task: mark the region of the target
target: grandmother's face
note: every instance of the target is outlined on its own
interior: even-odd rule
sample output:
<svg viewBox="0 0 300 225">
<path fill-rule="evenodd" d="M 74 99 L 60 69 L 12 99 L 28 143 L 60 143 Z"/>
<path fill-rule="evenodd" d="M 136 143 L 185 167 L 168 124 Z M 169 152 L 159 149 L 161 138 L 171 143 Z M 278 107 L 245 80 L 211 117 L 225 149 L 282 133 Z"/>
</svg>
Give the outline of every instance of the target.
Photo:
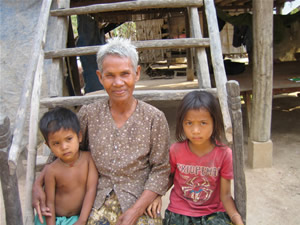
<svg viewBox="0 0 300 225">
<path fill-rule="evenodd" d="M 102 66 L 103 69 L 102 74 L 99 70 L 97 73 L 99 80 L 107 92 L 109 96 L 111 101 L 125 101 L 132 97 L 133 91 L 134 91 L 135 83 L 139 80 L 140 76 L 140 66 L 138 66 L 137 71 L 134 71 L 130 58 L 126 58 L 115 55 L 109 55 L 104 58 Z"/>
</svg>

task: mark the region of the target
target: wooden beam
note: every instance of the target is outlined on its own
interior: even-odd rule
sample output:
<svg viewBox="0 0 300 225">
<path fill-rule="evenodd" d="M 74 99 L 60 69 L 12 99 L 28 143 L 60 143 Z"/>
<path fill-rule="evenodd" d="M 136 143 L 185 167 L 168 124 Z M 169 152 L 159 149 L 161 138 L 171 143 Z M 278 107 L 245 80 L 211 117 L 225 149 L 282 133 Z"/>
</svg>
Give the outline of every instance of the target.
<svg viewBox="0 0 300 225">
<path fill-rule="evenodd" d="M 89 104 L 94 102 L 100 99 L 107 98 L 109 97 L 104 91 L 101 93 L 93 95 L 77 96 L 67 97 L 45 98 L 40 101 L 41 105 L 48 108 L 52 108 L 58 106 L 66 106 L 64 107 L 73 106 L 77 106 Z M 151 101 L 167 101 L 171 100 L 173 101 L 178 100 L 182 100 L 183 97 L 188 93 L 196 89 L 184 89 L 182 90 L 135 90 L 133 94 L 137 99 L 148 102 Z M 216 89 L 212 88 L 213 89 L 201 89 L 213 93 L 216 97 Z"/>
<path fill-rule="evenodd" d="M 179 39 L 170 39 L 156 40 L 138 41 L 132 42 L 137 48 L 138 50 L 155 49 L 162 49 L 181 48 L 208 47 L 210 43 L 208 38 L 181 38 Z M 63 57 L 71 56 L 88 55 L 93 55 L 97 53 L 98 51 L 100 46 L 96 46 L 82 47 L 72 48 L 68 48 L 57 50 L 49 51 L 45 52 L 45 57 L 46 59 Z"/>
<path fill-rule="evenodd" d="M 32 206 L 32 188 L 35 178 L 36 154 L 37 156 L 37 142 L 38 128 L 40 101 L 40 95 L 42 82 L 42 78 L 44 62 L 44 54 L 43 50 L 41 50 L 37 68 L 35 76 L 34 82 L 31 99 L 31 103 L 29 131 L 28 153 L 27 154 L 26 178 L 25 200 L 24 213 L 24 225 L 30 225 L 34 223 L 34 214 Z"/>
<path fill-rule="evenodd" d="M 220 37 L 217 19 L 216 12 L 214 4 L 211 0 L 205 0 L 205 12 L 207 20 L 209 34 L 210 40 L 210 50 L 212 63 L 217 90 L 221 108 L 223 117 L 224 124 L 226 132 L 226 138 L 230 143 L 232 139 L 231 128 L 232 130 L 231 119 L 229 113 L 227 102 L 227 96 L 226 85 L 227 79 L 224 64 Z"/>
<path fill-rule="evenodd" d="M 98 4 L 75 8 L 63 9 L 51 10 L 51 16 L 67 16 L 85 14 L 97 13 L 110 12 L 126 10 L 139 10 L 143 9 L 164 8 L 171 8 L 194 7 L 200 7 L 204 4 L 202 0 L 183 0 L 185 1 L 179 0 L 153 0 L 149 1 L 138 1 L 126 2 L 122 2 L 111 4 Z"/>
</svg>

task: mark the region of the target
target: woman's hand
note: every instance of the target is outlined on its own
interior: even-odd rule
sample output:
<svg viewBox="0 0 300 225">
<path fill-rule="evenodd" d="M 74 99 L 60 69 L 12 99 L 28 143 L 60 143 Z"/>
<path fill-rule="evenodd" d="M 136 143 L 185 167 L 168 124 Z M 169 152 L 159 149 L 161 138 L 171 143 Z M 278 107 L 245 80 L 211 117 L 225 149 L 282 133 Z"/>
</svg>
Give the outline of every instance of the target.
<svg viewBox="0 0 300 225">
<path fill-rule="evenodd" d="M 116 224 L 117 225 L 135 225 L 140 216 L 140 215 L 137 210 L 134 209 L 134 208 L 130 208 L 120 216 Z"/>
<path fill-rule="evenodd" d="M 160 216 L 161 209 L 162 205 L 162 201 L 161 196 L 157 196 L 155 200 L 148 206 L 146 211 L 145 213 L 152 218 L 158 218 L 156 217 Z"/>
<path fill-rule="evenodd" d="M 35 209 L 38 215 L 40 222 L 42 223 L 44 222 L 42 216 L 52 216 L 48 207 L 46 207 L 46 196 L 43 187 L 44 180 L 45 168 L 44 168 L 41 173 L 39 177 L 36 180 L 32 188 L 32 205 Z"/>
<path fill-rule="evenodd" d="M 38 215 L 40 222 L 43 223 L 43 219 L 42 216 L 51 216 L 50 210 L 47 206 L 46 208 L 46 200 L 45 193 L 42 187 L 37 185 L 34 185 L 32 191 L 32 205 L 35 209 Z"/>
<path fill-rule="evenodd" d="M 82 221 L 79 219 L 72 225 L 86 225 L 87 221 Z"/>
</svg>

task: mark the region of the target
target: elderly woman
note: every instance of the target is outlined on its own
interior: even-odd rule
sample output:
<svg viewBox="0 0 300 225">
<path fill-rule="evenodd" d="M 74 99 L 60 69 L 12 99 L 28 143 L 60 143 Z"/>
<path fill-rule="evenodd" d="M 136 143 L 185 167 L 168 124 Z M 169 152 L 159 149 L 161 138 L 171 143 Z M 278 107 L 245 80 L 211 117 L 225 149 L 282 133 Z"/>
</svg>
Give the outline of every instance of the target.
<svg viewBox="0 0 300 225">
<path fill-rule="evenodd" d="M 108 99 L 104 99 L 82 107 L 78 114 L 83 136 L 82 149 L 90 150 L 99 173 L 99 180 L 95 202 L 87 224 L 108 225 L 161 224 L 161 218 L 153 219 L 143 215 L 149 204 L 159 195 L 165 194 L 170 170 L 168 154 L 170 136 L 167 122 L 163 113 L 151 105 L 136 99 L 133 95 L 135 84 L 140 78 L 140 67 L 138 63 L 138 55 L 136 50 L 129 40 L 118 38 L 110 39 L 107 44 L 101 46 L 97 55 L 98 69 L 97 73 L 99 80 L 108 94 Z M 38 213 L 42 210 L 42 214 L 48 215 L 44 202 L 42 189 L 43 177 L 43 171 L 35 183 L 33 189 L 33 204 Z"/>
</svg>

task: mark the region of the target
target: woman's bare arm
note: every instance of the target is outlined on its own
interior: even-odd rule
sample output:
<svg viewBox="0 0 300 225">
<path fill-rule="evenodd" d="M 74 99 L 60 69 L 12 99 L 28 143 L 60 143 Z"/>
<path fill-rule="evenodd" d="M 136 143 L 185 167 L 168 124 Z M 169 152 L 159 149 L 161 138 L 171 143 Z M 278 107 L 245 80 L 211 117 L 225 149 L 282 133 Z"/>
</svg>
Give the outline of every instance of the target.
<svg viewBox="0 0 300 225">
<path fill-rule="evenodd" d="M 45 182 L 45 183 L 46 203 L 49 208 L 50 212 L 52 215 L 46 217 L 46 221 L 47 225 L 55 225 L 56 221 L 55 204 L 55 191 L 56 181 L 54 172 L 51 169 L 50 171 L 48 166 L 48 170 L 46 170 L 44 178 Z"/>
<path fill-rule="evenodd" d="M 43 169 L 40 174 L 36 179 L 33 185 L 32 190 L 32 206 L 35 208 L 39 218 L 40 222 L 43 223 L 43 219 L 42 215 L 46 216 L 51 216 L 51 214 L 48 207 L 46 207 L 46 198 L 45 193 L 43 188 L 44 182 L 44 178 L 47 165 L 43 168 Z"/>
</svg>

